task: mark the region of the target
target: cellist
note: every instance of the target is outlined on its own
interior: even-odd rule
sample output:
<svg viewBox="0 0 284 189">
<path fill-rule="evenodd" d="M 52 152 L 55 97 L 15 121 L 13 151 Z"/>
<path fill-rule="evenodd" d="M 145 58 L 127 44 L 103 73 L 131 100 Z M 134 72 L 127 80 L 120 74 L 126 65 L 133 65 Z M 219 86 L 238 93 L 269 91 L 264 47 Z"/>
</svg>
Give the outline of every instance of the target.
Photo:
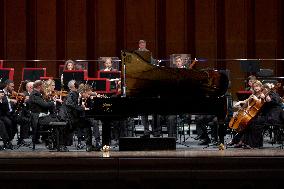
<svg viewBox="0 0 284 189">
<path fill-rule="evenodd" d="M 283 111 L 281 107 L 281 99 L 279 95 L 273 90 L 271 85 L 267 84 L 262 85 L 260 81 L 256 81 L 253 85 L 253 90 L 255 94 L 254 94 L 253 98 L 257 98 L 260 100 L 264 100 L 264 104 L 263 105 L 256 116 L 253 118 L 247 127 L 243 132 L 243 134 L 240 141 L 235 147 L 253 148 L 259 148 L 263 147 L 263 132 L 266 127 L 270 125 L 279 124 L 283 124 L 283 118 L 281 118 L 281 116 Z"/>
</svg>

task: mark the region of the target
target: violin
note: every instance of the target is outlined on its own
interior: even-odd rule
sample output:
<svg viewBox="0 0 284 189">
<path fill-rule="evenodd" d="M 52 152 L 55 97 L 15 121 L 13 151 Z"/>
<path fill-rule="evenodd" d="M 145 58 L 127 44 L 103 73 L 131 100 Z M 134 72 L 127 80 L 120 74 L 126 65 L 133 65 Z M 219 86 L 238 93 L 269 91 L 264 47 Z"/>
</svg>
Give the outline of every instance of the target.
<svg viewBox="0 0 284 189">
<path fill-rule="evenodd" d="M 50 96 L 54 97 L 55 96 L 62 97 L 66 97 L 68 95 L 68 91 L 64 91 L 60 90 L 62 91 L 52 91 L 50 95 Z"/>
<path fill-rule="evenodd" d="M 18 103 L 20 103 L 24 102 L 25 98 L 25 95 L 22 93 L 18 93 L 14 91 L 13 90 L 12 94 L 9 95 L 10 100 L 11 99 L 13 99 L 17 100 Z"/>
</svg>

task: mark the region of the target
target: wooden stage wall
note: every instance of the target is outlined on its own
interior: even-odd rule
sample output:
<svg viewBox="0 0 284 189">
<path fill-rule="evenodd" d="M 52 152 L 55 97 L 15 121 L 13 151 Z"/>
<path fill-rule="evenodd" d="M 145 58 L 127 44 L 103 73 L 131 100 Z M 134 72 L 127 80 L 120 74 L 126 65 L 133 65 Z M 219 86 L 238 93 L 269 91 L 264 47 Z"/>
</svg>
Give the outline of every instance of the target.
<svg viewBox="0 0 284 189">
<path fill-rule="evenodd" d="M 101 56 L 119 56 L 120 49 L 136 49 L 138 39 L 147 39 L 149 49 L 153 52 L 154 57 L 161 59 L 168 58 L 171 53 L 190 53 L 194 57 L 200 57 L 212 59 L 221 58 L 284 58 L 284 48 L 283 44 L 284 28 L 283 16 L 284 4 L 283 0 L 200 0 L 147 0 L 141 1 L 131 0 L 14 0 L 0 0 L 0 59 L 16 60 L 21 59 L 47 59 L 52 60 L 61 59 L 95 59 Z M 20 81 L 21 68 L 25 66 L 31 67 L 38 66 L 46 67 L 50 76 L 57 75 L 59 62 L 52 61 L 43 63 L 37 62 L 13 62 L 5 63 L 4 67 L 16 67 L 15 82 Z M 210 61 L 198 66 L 235 70 L 232 77 L 244 77 L 243 73 L 240 71 L 238 62 L 222 62 Z M 262 64 L 265 68 L 273 67 L 278 76 L 283 75 L 283 65 L 271 60 Z M 241 82 L 233 80 L 233 88 L 240 88 Z M 95 65 L 90 63 L 90 76 L 94 75 Z"/>
</svg>

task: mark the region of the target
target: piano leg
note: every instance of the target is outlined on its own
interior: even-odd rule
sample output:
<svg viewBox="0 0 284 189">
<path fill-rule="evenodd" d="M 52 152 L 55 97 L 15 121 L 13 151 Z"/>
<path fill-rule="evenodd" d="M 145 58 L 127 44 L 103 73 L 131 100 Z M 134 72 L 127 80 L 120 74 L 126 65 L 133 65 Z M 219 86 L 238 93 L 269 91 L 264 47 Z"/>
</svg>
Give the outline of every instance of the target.
<svg viewBox="0 0 284 189">
<path fill-rule="evenodd" d="M 102 124 L 102 145 L 103 147 L 105 145 L 110 146 L 111 140 L 111 122 L 113 121 L 109 120 L 101 120 Z"/>
<path fill-rule="evenodd" d="M 224 138 L 226 130 L 224 129 L 226 129 L 225 126 L 226 128 L 225 124 L 219 124 L 218 128 L 218 132 L 219 142 L 220 143 L 224 144 Z"/>
</svg>

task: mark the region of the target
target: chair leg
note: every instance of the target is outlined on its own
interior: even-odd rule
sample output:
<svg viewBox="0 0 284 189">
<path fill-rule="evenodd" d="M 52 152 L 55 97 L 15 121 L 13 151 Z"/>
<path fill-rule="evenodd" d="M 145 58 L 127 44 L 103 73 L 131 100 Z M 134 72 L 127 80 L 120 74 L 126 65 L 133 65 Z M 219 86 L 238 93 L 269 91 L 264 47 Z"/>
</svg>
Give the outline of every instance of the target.
<svg viewBox="0 0 284 189">
<path fill-rule="evenodd" d="M 34 128 L 33 130 L 32 143 L 32 150 L 35 150 L 35 146 L 37 135 L 37 128 Z"/>
</svg>

